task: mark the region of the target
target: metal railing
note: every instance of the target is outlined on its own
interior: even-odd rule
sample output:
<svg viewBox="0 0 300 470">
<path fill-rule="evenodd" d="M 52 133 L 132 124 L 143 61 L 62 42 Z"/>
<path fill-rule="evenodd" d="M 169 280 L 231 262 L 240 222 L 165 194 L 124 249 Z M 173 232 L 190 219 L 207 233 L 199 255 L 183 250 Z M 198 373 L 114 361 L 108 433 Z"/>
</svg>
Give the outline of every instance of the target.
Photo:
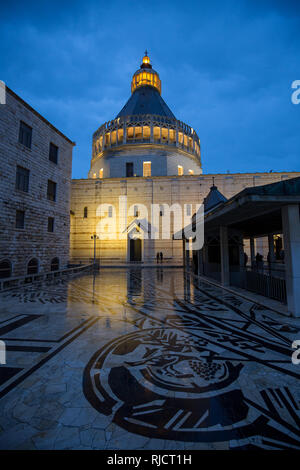
<svg viewBox="0 0 300 470">
<path fill-rule="evenodd" d="M 87 265 L 82 265 L 74 266 L 55 271 L 52 271 L 43 273 L 29 274 L 22 276 L 15 277 L 11 277 L 0 279 L 0 292 L 21 287 L 33 283 L 49 281 L 59 278 L 64 278 L 83 272 L 92 270 L 94 268 L 94 264 L 89 264 Z"/>
<path fill-rule="evenodd" d="M 230 285 L 236 286 L 278 301 L 283 303 L 287 303 L 286 284 L 285 277 L 284 266 L 277 270 L 270 270 L 266 265 L 258 268 L 244 267 L 237 268 L 231 267 L 230 272 Z M 199 267 L 199 274 L 213 279 L 219 282 L 221 281 L 220 264 L 218 263 L 202 263 Z"/>
<path fill-rule="evenodd" d="M 286 288 L 286 283 L 284 278 L 280 277 L 275 277 L 263 271 L 261 272 L 254 270 L 246 269 L 245 274 L 245 288 L 248 290 L 267 297 L 277 300 L 283 303 L 287 303 Z"/>
</svg>

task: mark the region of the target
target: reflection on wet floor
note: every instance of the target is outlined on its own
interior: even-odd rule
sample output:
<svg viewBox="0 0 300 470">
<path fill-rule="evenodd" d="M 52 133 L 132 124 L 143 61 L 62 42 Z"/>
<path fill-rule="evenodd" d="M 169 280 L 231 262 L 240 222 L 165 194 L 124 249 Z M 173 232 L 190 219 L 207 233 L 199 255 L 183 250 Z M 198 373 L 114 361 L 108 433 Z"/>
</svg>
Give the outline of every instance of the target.
<svg viewBox="0 0 300 470">
<path fill-rule="evenodd" d="M 300 337 L 300 322 L 282 317 L 274 312 L 205 282 L 186 276 L 181 268 L 158 268 L 104 269 L 99 273 L 53 284 L 30 287 L 1 294 L 0 339 L 5 341 L 7 349 L 7 364 L 0 366 L 0 396 L 1 400 L 0 423 L 0 448 L 27 448 L 50 449 L 54 448 L 143 449 L 271 449 L 300 448 L 299 380 L 300 366 L 291 364 L 292 341 Z"/>
</svg>

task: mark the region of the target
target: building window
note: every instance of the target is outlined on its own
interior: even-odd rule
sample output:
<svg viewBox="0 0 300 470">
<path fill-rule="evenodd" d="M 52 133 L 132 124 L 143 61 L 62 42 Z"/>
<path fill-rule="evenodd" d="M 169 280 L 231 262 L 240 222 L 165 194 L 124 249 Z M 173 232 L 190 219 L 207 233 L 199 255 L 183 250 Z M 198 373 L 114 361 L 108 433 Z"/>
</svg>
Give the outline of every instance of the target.
<svg viewBox="0 0 300 470">
<path fill-rule="evenodd" d="M 151 175 L 151 163 L 150 161 L 147 161 L 143 162 L 143 176 L 146 177 L 150 177 Z"/>
<path fill-rule="evenodd" d="M 54 232 L 54 218 L 52 217 L 48 217 L 48 232 Z"/>
<path fill-rule="evenodd" d="M 187 216 L 191 216 L 191 212 L 192 212 L 191 208 L 191 204 L 186 204 L 186 212 Z"/>
<path fill-rule="evenodd" d="M 88 207 L 84 207 L 84 212 L 83 216 L 84 218 L 88 218 Z"/>
<path fill-rule="evenodd" d="M 54 182 L 50 180 L 48 180 L 47 192 L 47 196 L 48 200 L 55 201 L 56 201 L 56 188 L 57 184 Z"/>
<path fill-rule="evenodd" d="M 132 127 L 128 127 L 127 130 L 127 141 L 132 140 L 133 140 L 134 136 L 134 128 Z"/>
<path fill-rule="evenodd" d="M 56 164 L 57 164 L 58 160 L 58 147 L 52 143 L 50 143 L 49 150 L 49 160 Z"/>
<path fill-rule="evenodd" d="M 99 178 L 103 178 L 103 169 L 102 167 L 99 171 Z"/>
<path fill-rule="evenodd" d="M 52 259 L 51 262 L 51 271 L 55 271 L 59 270 L 59 258 L 56 257 Z"/>
<path fill-rule="evenodd" d="M 112 218 L 113 214 L 113 207 L 111 206 L 109 206 L 108 211 L 108 217 L 111 218 Z"/>
<path fill-rule="evenodd" d="M 12 269 L 11 262 L 8 260 L 2 260 L 0 263 L 0 278 L 2 279 L 6 278 L 11 277 Z"/>
<path fill-rule="evenodd" d="M 19 136 L 19 142 L 29 148 L 31 148 L 32 134 L 32 128 L 26 124 L 22 121 L 20 121 Z"/>
<path fill-rule="evenodd" d="M 192 175 L 194 174 L 194 170 L 189 169 L 189 174 Z"/>
<path fill-rule="evenodd" d="M 93 173 L 93 177 L 94 179 L 98 176 L 97 175 L 96 173 Z"/>
<path fill-rule="evenodd" d="M 126 177 L 133 177 L 134 175 L 134 166 L 133 162 L 127 162 L 126 165 Z"/>
<path fill-rule="evenodd" d="M 16 175 L 16 189 L 19 190 L 26 192 L 30 191 L 29 190 L 29 174 L 30 174 L 29 170 L 20 166 L 17 166 Z"/>
<path fill-rule="evenodd" d="M 178 176 L 182 176 L 183 174 L 183 167 L 180 165 L 178 165 Z"/>
<path fill-rule="evenodd" d="M 16 228 L 20 229 L 24 229 L 25 216 L 25 212 L 21 210 L 16 210 Z"/>
<path fill-rule="evenodd" d="M 164 206 L 162 205 L 160 205 L 160 216 L 163 216 L 164 214 Z"/>
<path fill-rule="evenodd" d="M 38 260 L 36 258 L 32 258 L 28 263 L 27 268 L 27 274 L 37 274 L 38 272 Z"/>
<path fill-rule="evenodd" d="M 134 217 L 138 217 L 139 215 L 138 207 L 136 204 L 134 207 Z"/>
</svg>

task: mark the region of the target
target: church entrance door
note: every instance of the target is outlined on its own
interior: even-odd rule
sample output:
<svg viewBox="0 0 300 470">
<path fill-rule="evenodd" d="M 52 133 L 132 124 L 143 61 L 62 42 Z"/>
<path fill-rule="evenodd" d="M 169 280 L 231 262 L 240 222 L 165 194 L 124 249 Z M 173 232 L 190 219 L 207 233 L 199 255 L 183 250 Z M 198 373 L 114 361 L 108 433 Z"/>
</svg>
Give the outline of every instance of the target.
<svg viewBox="0 0 300 470">
<path fill-rule="evenodd" d="M 141 261 L 142 249 L 142 243 L 141 239 L 130 239 L 130 261 L 140 262 Z"/>
</svg>

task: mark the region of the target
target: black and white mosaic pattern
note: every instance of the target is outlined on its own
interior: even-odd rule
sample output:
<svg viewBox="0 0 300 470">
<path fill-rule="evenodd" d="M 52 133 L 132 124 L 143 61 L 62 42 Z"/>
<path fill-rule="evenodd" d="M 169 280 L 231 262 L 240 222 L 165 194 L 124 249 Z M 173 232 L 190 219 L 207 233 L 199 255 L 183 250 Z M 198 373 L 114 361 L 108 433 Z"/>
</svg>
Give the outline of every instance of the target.
<svg viewBox="0 0 300 470">
<path fill-rule="evenodd" d="M 293 339 L 300 339 L 300 321 L 286 317 L 205 282 L 192 279 L 184 275 L 182 269 L 159 268 L 105 269 L 95 277 L 88 275 L 71 281 L 2 294 L 0 339 L 6 340 L 8 363 L 0 368 L 0 395 L 3 406 L 0 416 L 0 448 L 201 449 L 300 449 L 300 391 L 298 385 L 300 366 L 293 365 L 291 360 Z"/>
</svg>

